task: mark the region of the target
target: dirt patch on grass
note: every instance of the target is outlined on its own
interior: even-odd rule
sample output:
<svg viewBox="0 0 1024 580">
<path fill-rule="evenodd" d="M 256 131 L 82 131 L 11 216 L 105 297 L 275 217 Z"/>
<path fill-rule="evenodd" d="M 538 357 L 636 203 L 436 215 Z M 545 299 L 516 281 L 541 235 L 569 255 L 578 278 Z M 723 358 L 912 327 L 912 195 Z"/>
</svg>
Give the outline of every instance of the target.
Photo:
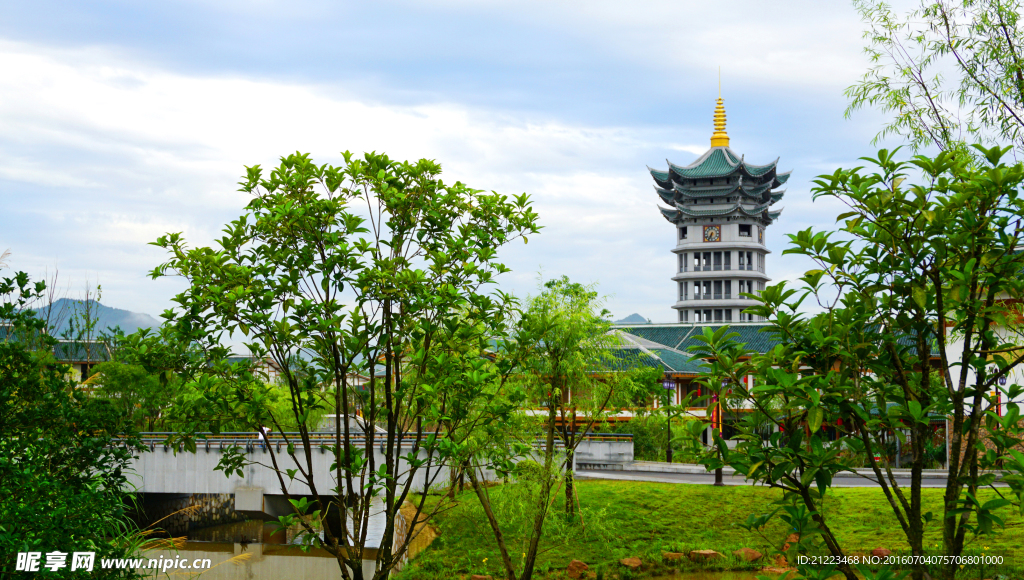
<svg viewBox="0 0 1024 580">
<path fill-rule="evenodd" d="M 410 560 L 416 557 L 421 551 L 425 549 L 440 535 L 437 529 L 429 523 L 426 514 L 421 513 L 418 519 L 415 523 L 415 529 L 407 550 L 407 556 Z M 407 501 L 400 510 L 400 512 L 404 519 L 411 525 L 416 514 L 416 507 Z"/>
</svg>

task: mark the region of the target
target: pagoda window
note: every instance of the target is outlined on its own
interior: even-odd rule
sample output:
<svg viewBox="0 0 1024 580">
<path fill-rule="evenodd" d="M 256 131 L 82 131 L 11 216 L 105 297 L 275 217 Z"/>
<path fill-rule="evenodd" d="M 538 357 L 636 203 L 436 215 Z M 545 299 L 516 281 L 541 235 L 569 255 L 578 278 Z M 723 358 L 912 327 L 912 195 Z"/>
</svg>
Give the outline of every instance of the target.
<svg viewBox="0 0 1024 580">
<path fill-rule="evenodd" d="M 679 272 L 687 272 L 687 254 L 683 253 L 679 255 Z"/>
<path fill-rule="evenodd" d="M 722 252 L 714 252 L 714 271 L 718 271 L 722 270 Z"/>
<path fill-rule="evenodd" d="M 731 270 L 731 252 L 725 252 L 724 255 L 724 270 Z"/>
<path fill-rule="evenodd" d="M 722 299 L 722 281 L 714 281 L 714 299 L 718 300 Z"/>
<path fill-rule="evenodd" d="M 688 311 L 686 310 L 680 310 L 679 313 L 679 322 L 687 322 L 688 316 Z"/>
<path fill-rule="evenodd" d="M 679 282 L 679 300 L 684 301 L 682 300 L 687 300 L 687 292 L 688 282 Z"/>
<path fill-rule="evenodd" d="M 699 310 L 694 310 L 694 322 L 701 322 L 701 311 Z"/>
<path fill-rule="evenodd" d="M 703 281 L 703 294 L 702 299 L 711 299 L 711 281 Z"/>
<path fill-rule="evenodd" d="M 732 309 L 727 309 L 724 311 L 725 317 L 725 321 L 727 322 L 731 322 L 732 320 Z"/>
<path fill-rule="evenodd" d="M 712 310 L 710 309 L 706 309 L 703 311 L 704 321 L 707 322 L 711 322 L 712 320 Z"/>
<path fill-rule="evenodd" d="M 711 271 L 712 268 L 711 263 L 711 252 L 703 252 L 703 271 Z"/>
<path fill-rule="evenodd" d="M 694 258 L 694 267 L 693 271 L 697 272 L 701 270 L 701 254 L 696 252 L 693 254 Z"/>
<path fill-rule="evenodd" d="M 714 312 L 714 318 L 715 322 L 719 322 L 723 321 L 723 310 L 721 309 L 715 309 Z"/>
<path fill-rule="evenodd" d="M 684 226 L 679 228 L 679 239 L 683 240 L 687 239 L 687 227 Z"/>
<path fill-rule="evenodd" d="M 731 281 L 727 279 L 724 283 L 724 298 L 727 299 L 731 299 Z"/>
<path fill-rule="evenodd" d="M 739 224 L 739 236 L 751 237 L 752 235 L 751 225 L 747 224 Z"/>
<path fill-rule="evenodd" d="M 753 256 L 752 252 L 745 252 L 746 260 L 746 270 L 751 271 L 749 270 L 753 270 L 753 263 L 752 256 Z"/>
</svg>

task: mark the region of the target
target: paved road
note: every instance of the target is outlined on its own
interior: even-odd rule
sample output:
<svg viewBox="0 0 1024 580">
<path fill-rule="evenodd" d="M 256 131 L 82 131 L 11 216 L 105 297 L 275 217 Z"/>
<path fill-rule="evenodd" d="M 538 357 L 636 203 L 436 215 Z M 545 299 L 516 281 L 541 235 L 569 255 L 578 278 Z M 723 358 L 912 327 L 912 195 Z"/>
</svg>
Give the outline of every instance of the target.
<svg viewBox="0 0 1024 580">
<path fill-rule="evenodd" d="M 638 471 L 579 470 L 574 475 L 579 479 L 598 479 L 640 481 L 683 484 L 702 484 L 706 485 L 714 483 L 714 474 L 702 473 L 666 473 Z M 845 476 L 847 477 L 836 477 L 833 482 L 833 487 L 878 487 L 877 483 L 866 478 Z M 722 479 L 726 485 L 751 485 L 745 481 L 743 476 L 727 475 Z M 925 479 L 921 481 L 923 487 L 945 488 L 945 479 Z M 897 483 L 903 487 L 910 487 L 910 479 L 897 478 Z"/>
</svg>

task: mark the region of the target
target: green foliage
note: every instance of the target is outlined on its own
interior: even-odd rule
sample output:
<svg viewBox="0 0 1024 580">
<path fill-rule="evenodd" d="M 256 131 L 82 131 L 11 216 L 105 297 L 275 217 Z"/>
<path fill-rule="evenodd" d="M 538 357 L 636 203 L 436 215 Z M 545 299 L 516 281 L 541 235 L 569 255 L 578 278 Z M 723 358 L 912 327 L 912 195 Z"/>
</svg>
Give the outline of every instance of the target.
<svg viewBox="0 0 1024 580">
<path fill-rule="evenodd" d="M 127 479 L 125 473 L 138 440 L 117 435 L 117 427 L 122 424 L 120 411 L 104 401 L 92 400 L 67 380 L 67 367 L 54 361 L 52 350 L 53 340 L 41 332 L 43 323 L 23 306 L 45 289 L 42 285 L 30 286 L 28 277 L 20 273 L 14 278 L 0 280 L 0 319 L 12 340 L 0 340 L 0 569 L 5 577 L 28 577 L 35 574 L 14 571 L 17 552 L 68 552 L 68 567 L 46 575 L 55 578 L 134 578 L 133 570 L 99 570 L 100 558 L 123 558 L 131 552 L 131 523 L 125 513 Z M 71 552 L 96 552 L 96 570 L 90 573 L 70 572 Z"/>
<path fill-rule="evenodd" d="M 941 0 L 922 0 L 918 8 L 905 15 L 899 15 L 887 4 L 879 0 L 855 0 L 854 4 L 868 28 L 864 34 L 868 44 L 865 50 L 873 65 L 859 82 L 846 90 L 850 103 L 846 115 L 863 106 L 873 106 L 893 116 L 877 137 L 904 136 L 918 152 L 929 147 L 969 155 L 973 153 L 965 144 L 972 142 L 1010 143 L 1018 153 L 1024 150 L 1024 35 L 1021 25 L 1022 4 L 1015 0 L 963 0 L 952 2 Z"/>
<path fill-rule="evenodd" d="M 436 161 L 398 162 L 382 154 L 367 153 L 360 159 L 345 151 L 342 166 L 317 165 L 305 154 L 288 155 L 267 176 L 260 166 L 248 167 L 240 189 L 253 196 L 243 215 L 226 226 L 215 247 L 189 248 L 181 233 L 170 233 L 154 243 L 168 252 L 168 261 L 153 270 L 153 278 L 178 273 L 190 284 L 163 316 L 167 321 L 159 336 L 140 338 L 140 349 L 165 344 L 169 349 L 150 364 L 174 370 L 185 382 L 174 409 L 186 448 L 194 448 L 195 433 L 241 423 L 253 431 L 265 425 L 288 439 L 287 454 L 268 449 L 269 459 L 284 479 L 292 480 L 287 469 L 298 469 L 294 484 L 318 499 L 322 517 L 338 517 L 337 526 L 317 527 L 303 520 L 304 533 L 312 543 L 340 556 L 342 576 L 361 578 L 361 566 L 355 559 L 363 542 L 360 527 L 377 499 L 383 502 L 386 524 L 374 578 L 386 579 L 409 537 L 395 538 L 394 520 L 421 471 L 429 473 L 428 487 L 434 484 L 441 467 L 462 461 L 474 427 L 495 414 L 490 406 L 512 368 L 504 356 L 480 356 L 505 337 L 515 301 L 509 295 L 486 293 L 495 276 L 509 269 L 496 260 L 499 247 L 539 231 L 528 195 L 510 197 L 440 180 L 441 167 Z M 313 468 L 308 436 L 317 414 L 340 415 L 341 433 L 329 447 L 337 488 L 322 489 L 306 476 Z M 240 332 L 256 361 L 270 357 L 281 371 L 279 383 L 269 380 L 251 360 L 230 364 L 220 337 Z M 240 466 L 224 465 L 226 475 Z"/>
<path fill-rule="evenodd" d="M 739 580 L 754 577 L 765 562 L 748 563 L 731 557 L 731 552 L 743 547 L 753 548 L 770 557 L 799 550 L 780 551 L 792 530 L 777 514 L 758 531 L 744 529 L 749 513 L 764 515 L 780 508 L 783 492 L 761 486 L 713 486 L 605 480 L 580 480 L 578 486 L 582 510 L 601 508 L 601 516 L 591 516 L 585 510 L 586 532 L 577 529 L 566 536 L 545 533 L 537 563 L 538 569 L 553 568 L 547 577 L 565 579 L 565 567 L 575 558 L 587 563 L 592 573 L 604 570 L 605 579 L 621 572 L 620 558 L 641 557 L 646 576 L 657 578 L 673 577 L 679 568 L 681 578 L 710 576 L 703 565 L 689 561 L 662 563 L 661 552 L 685 552 L 710 548 L 726 555 L 726 559 L 711 567 L 745 571 L 722 576 Z M 458 503 L 433 521 L 442 534 L 403 571 L 398 579 L 437 580 L 478 573 L 504 577 L 495 540 L 479 530 L 487 524 L 478 503 L 466 494 L 458 497 Z M 868 553 L 875 548 L 886 547 L 898 555 L 909 555 L 909 545 L 880 489 L 843 487 L 832 490 L 823 509 L 835 534 L 851 552 Z M 1008 513 L 1006 534 L 971 543 L 965 554 L 1004 555 L 1008 564 L 981 577 L 977 566 L 967 566 L 962 572 L 964 578 L 1020 577 L 1024 569 L 1013 557 L 1024 538 L 1021 515 Z M 927 555 L 943 555 L 940 528 L 930 528 L 926 536 Z M 925 489 L 924 509 L 941 511 L 942 489 Z M 806 555 L 826 555 L 818 542 L 807 546 Z M 999 496 L 991 490 L 983 490 L 980 499 L 983 503 Z M 496 501 L 500 501 L 505 485 L 489 488 Z M 590 526 L 599 520 L 604 529 L 591 534 Z M 515 544 L 522 539 L 510 530 L 509 542 Z"/>
<path fill-rule="evenodd" d="M 969 157 L 948 152 L 899 162 L 887 149 L 865 160 L 874 169 L 839 170 L 816 180 L 815 196 L 835 197 L 851 210 L 839 216 L 839 232 L 803 231 L 790 236 L 792 246 L 783 253 L 806 255 L 819 266 L 802 277 L 796 290 L 781 284 L 767 288 L 750 311 L 766 319 L 781 343 L 768 353 L 749 353 L 724 331 L 706 334 L 699 354 L 708 358 L 709 375 L 732 383 L 735 394 L 774 423 L 773 432 L 756 431 L 751 420 L 741 423 L 741 442 L 733 452 L 719 444 L 724 460 L 755 480 L 783 488 L 811 514 L 832 554 L 842 554 L 837 538 L 829 532 L 821 506 L 836 473 L 851 467 L 851 457 L 865 457 L 915 555 L 922 553 L 926 526 L 934 519 L 942 527 L 947 555 L 962 554 L 966 532 L 991 535 L 1003 522 L 996 513 L 1006 502 L 973 502 L 977 490 L 993 481 L 981 472 L 1013 457 L 1005 453 L 1022 441 L 1017 404 L 1010 402 L 1006 421 L 994 412 L 998 390 L 1011 401 L 1021 392 L 1020 386 L 998 387 L 998 381 L 1024 360 L 1019 344 L 1017 308 L 1005 299 L 1024 295 L 1024 253 L 1016 252 L 1022 234 L 1024 166 L 1000 162 L 1007 149 L 975 147 L 985 166 L 979 168 Z M 920 474 L 934 454 L 933 418 L 950 419 L 950 460 L 943 519 L 923 509 Z M 910 457 L 911 486 L 898 485 L 889 461 L 895 439 Z M 1018 504 L 1023 492 L 1015 466 L 1008 479 Z M 822 312 L 811 316 L 800 312 L 800 304 L 813 300 Z M 983 452 L 983 425 L 997 449 Z M 940 575 L 951 580 L 956 570 L 946 565 Z M 752 388 L 741 380 L 750 374 L 756 379 Z M 916 566 L 913 575 L 921 579 L 925 566 Z M 910 174 L 918 175 L 919 183 L 907 185 Z"/>
<path fill-rule="evenodd" d="M 180 380 L 173 375 L 162 381 L 160 376 L 147 371 L 142 365 L 112 361 L 96 365 L 94 375 L 89 382 L 97 385 L 96 394 L 118 409 L 124 418 L 137 429 L 143 431 L 168 431 L 164 414 L 179 394 Z"/>
</svg>

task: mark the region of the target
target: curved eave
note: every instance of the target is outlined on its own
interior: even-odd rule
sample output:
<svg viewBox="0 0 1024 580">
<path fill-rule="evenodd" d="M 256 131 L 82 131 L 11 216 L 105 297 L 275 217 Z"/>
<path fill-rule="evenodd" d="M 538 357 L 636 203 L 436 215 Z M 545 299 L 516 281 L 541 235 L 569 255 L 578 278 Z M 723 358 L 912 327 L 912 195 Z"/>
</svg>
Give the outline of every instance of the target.
<svg viewBox="0 0 1024 580">
<path fill-rule="evenodd" d="M 762 165 L 753 165 L 743 161 L 742 164 L 744 171 L 752 177 L 756 178 L 765 176 L 770 172 L 776 169 L 776 166 L 779 159 L 779 158 L 768 164 Z"/>
<path fill-rule="evenodd" d="M 765 184 L 753 185 L 752 186 L 744 185 L 742 186 L 743 192 L 747 195 L 751 197 L 759 197 L 766 192 L 773 188 L 770 183 L 763 183 Z"/>
<path fill-rule="evenodd" d="M 769 205 L 775 204 L 782 199 L 785 193 L 785 189 L 777 192 L 772 193 L 770 198 Z"/>
<path fill-rule="evenodd" d="M 658 186 L 664 189 L 672 189 L 672 184 L 669 173 L 668 171 L 664 171 L 653 169 L 648 166 L 647 168 L 653 179 L 654 179 Z"/>
<path fill-rule="evenodd" d="M 791 175 L 792 174 L 792 170 L 782 173 L 776 173 L 775 180 L 775 185 L 772 187 L 778 187 L 786 183 Z"/>
<path fill-rule="evenodd" d="M 679 210 L 666 208 L 659 206 L 658 207 L 659 210 L 668 222 L 675 223 L 678 221 L 680 213 Z"/>
<path fill-rule="evenodd" d="M 779 208 L 779 210 L 772 212 L 768 212 L 768 215 L 770 219 L 774 221 L 775 220 L 780 216 L 783 210 Z"/>
<path fill-rule="evenodd" d="M 666 203 L 671 205 L 674 204 L 674 192 L 656 186 L 655 189 L 661 199 Z"/>
<path fill-rule="evenodd" d="M 768 204 L 764 204 L 750 209 L 745 208 L 741 206 L 737 206 L 738 210 L 744 214 L 750 217 L 763 217 L 765 212 L 768 207 Z"/>
<path fill-rule="evenodd" d="M 688 166 L 678 166 L 667 160 L 670 172 L 683 179 L 721 178 L 733 175 L 743 163 L 742 158 L 738 156 L 727 147 L 713 147 L 699 158 Z"/>
<path fill-rule="evenodd" d="M 676 183 L 673 190 L 684 196 L 690 198 L 699 198 L 724 197 L 732 194 L 738 190 L 739 186 L 735 184 L 724 186 L 687 187 L 681 184 Z"/>
</svg>

